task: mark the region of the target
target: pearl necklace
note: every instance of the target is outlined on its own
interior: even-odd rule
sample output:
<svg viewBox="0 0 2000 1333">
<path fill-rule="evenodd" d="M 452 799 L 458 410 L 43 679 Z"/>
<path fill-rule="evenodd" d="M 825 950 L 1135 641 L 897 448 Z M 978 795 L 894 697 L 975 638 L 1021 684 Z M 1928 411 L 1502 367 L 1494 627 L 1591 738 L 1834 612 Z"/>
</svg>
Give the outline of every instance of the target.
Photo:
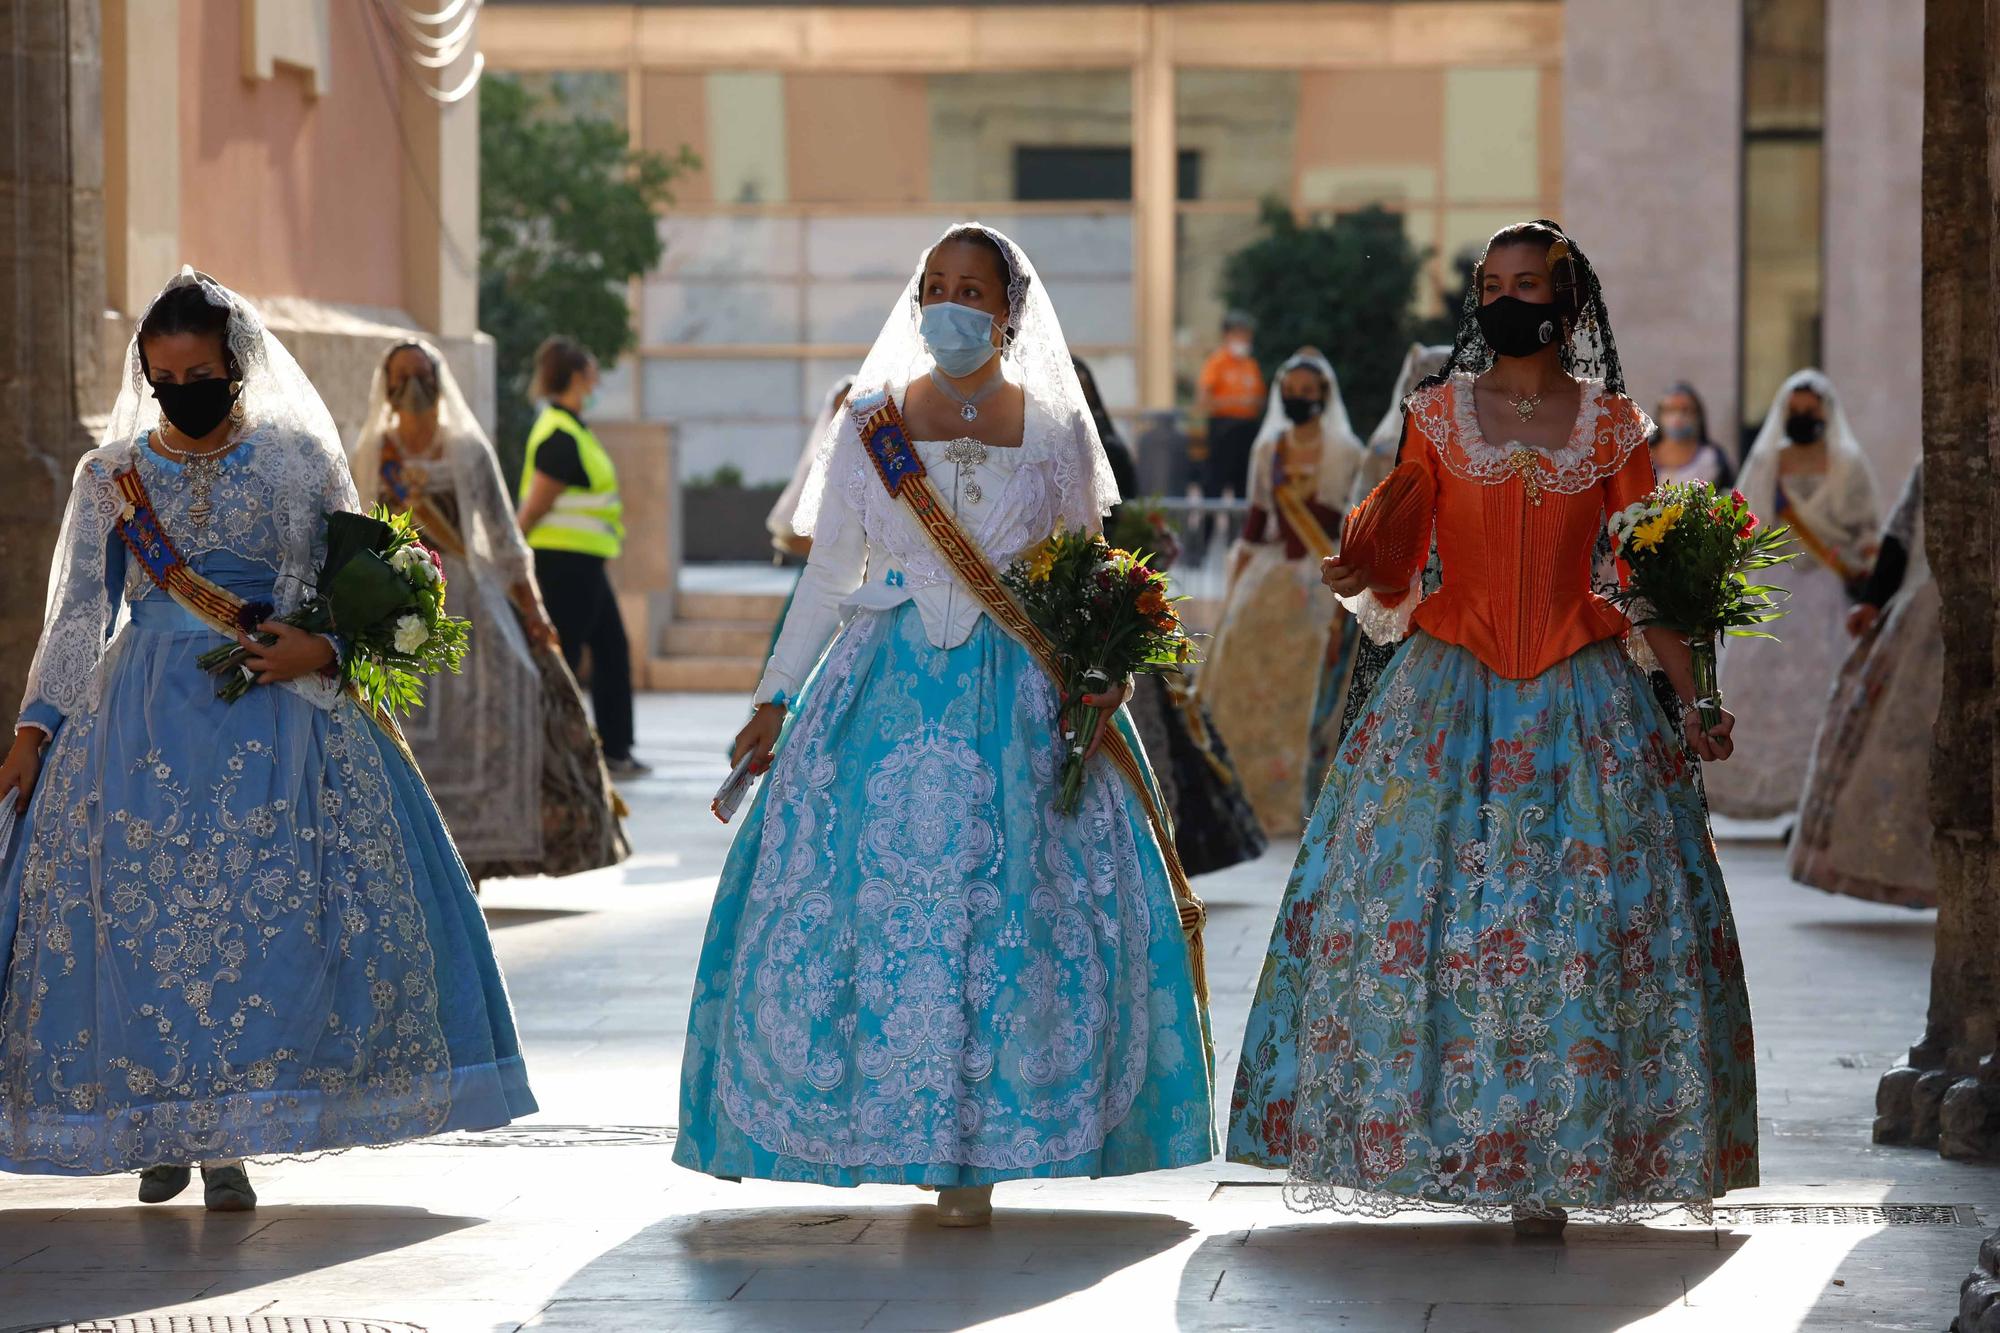
<svg viewBox="0 0 2000 1333">
<path fill-rule="evenodd" d="M 196 527 L 205 527 L 213 513 L 212 492 L 221 474 L 221 458 L 235 446 L 234 431 L 221 447 L 206 451 L 178 450 L 167 442 L 167 424 L 163 422 L 156 430 L 155 437 L 160 451 L 182 467 L 185 480 L 192 497 L 187 514 L 189 521 Z"/>
</svg>

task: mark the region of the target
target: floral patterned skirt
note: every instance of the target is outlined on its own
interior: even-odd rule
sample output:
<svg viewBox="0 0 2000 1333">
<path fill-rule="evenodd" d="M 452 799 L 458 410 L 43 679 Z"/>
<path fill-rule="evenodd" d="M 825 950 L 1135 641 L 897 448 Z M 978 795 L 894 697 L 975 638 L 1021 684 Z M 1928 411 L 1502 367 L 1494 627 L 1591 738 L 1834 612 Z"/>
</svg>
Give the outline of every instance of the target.
<svg viewBox="0 0 2000 1333">
<path fill-rule="evenodd" d="M 85 1175 L 232 1157 L 309 1154 L 501 1124 L 535 1111 L 504 986 L 468 876 L 418 771 L 351 700 L 323 709 L 287 687 L 259 686 L 235 704 L 220 700 L 195 658 L 223 641 L 163 596 L 147 596 L 105 656 L 100 699 L 65 719 L 49 746 L 32 802 L 0 866 L 0 1171 Z"/>
<path fill-rule="evenodd" d="M 1936 906 L 1936 881 L 1929 800 L 1931 737 L 1943 690 L 1941 600 L 1936 584 L 1927 578 L 1892 601 L 1875 635 L 1856 647 L 1839 678 L 1815 747 L 1790 856 L 1790 874 L 1799 882 L 1834 893 L 1914 908 Z"/>
<path fill-rule="evenodd" d="M 1054 689 L 1019 644 L 983 618 L 964 643 L 946 650 L 930 645 L 915 605 L 856 613 L 803 691 L 779 750 L 724 865 L 694 986 L 675 1161 L 713 1175 L 852 1184 L 980 1185 L 1018 1177 L 1119 1175 L 1202 1162 L 1213 1153 L 1208 1041 L 1165 864 L 1140 805 L 1107 760 L 1093 761 L 1076 816 L 1053 810 L 1059 752 Z"/>
<path fill-rule="evenodd" d="M 1614 643 L 1595 644 L 1531 681 L 1502 679 L 1465 650 L 1419 633 L 1401 648 L 1336 758 L 1286 890 L 1244 1041 L 1227 1146 L 1231 1160 L 1289 1168 L 1293 1206 L 1380 1214 L 1414 1204 L 1498 1215 L 1514 1205 L 1559 1206 L 1623 1218 L 1692 1205 L 1757 1182 L 1753 1041 L 1736 934 L 1690 764 L 1643 676 Z"/>
</svg>

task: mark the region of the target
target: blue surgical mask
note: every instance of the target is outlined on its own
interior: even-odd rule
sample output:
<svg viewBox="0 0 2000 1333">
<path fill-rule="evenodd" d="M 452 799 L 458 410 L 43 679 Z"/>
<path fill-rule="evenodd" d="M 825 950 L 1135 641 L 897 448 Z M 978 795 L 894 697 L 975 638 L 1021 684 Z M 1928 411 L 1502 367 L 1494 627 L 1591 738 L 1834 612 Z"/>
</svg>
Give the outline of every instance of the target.
<svg viewBox="0 0 2000 1333">
<path fill-rule="evenodd" d="M 992 342 L 994 319 L 990 314 L 958 304 L 946 302 L 923 306 L 919 333 L 942 373 L 953 378 L 966 378 L 982 368 L 999 350 Z"/>
</svg>

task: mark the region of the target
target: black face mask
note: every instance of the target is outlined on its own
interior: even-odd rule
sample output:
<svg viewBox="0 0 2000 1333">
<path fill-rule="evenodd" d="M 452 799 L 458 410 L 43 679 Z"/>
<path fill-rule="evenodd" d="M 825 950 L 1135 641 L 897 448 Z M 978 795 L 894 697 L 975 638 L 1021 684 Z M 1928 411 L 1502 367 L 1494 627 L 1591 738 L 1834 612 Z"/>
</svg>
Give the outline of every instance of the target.
<svg viewBox="0 0 2000 1333">
<path fill-rule="evenodd" d="M 1560 324 L 1556 307 L 1551 304 L 1531 304 L 1512 296 L 1503 296 L 1479 307 L 1476 316 L 1484 339 L 1498 356 L 1520 358 L 1531 356 L 1560 337 Z"/>
<path fill-rule="evenodd" d="M 1785 432 L 1788 439 L 1795 443 L 1804 444 L 1816 443 L 1825 436 L 1825 419 L 1811 413 L 1793 413 L 1786 418 Z"/>
<path fill-rule="evenodd" d="M 217 429 L 229 414 L 237 399 L 237 391 L 227 379 L 215 378 L 182 384 L 155 382 L 151 387 L 163 415 L 182 435 L 192 439 L 202 439 Z"/>
<path fill-rule="evenodd" d="M 1320 416 L 1325 409 L 1326 403 L 1321 399 L 1286 395 L 1281 398 L 1283 410 L 1287 418 L 1295 425 L 1302 425 Z"/>
</svg>

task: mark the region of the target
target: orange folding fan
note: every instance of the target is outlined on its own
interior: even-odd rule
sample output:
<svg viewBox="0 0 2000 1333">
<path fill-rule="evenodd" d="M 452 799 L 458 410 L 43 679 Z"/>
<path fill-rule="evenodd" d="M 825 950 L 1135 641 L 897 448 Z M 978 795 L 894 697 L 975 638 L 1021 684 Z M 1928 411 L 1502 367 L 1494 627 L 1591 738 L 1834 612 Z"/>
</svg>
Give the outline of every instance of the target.
<svg viewBox="0 0 2000 1333">
<path fill-rule="evenodd" d="M 1365 570 L 1371 585 L 1387 587 L 1407 583 L 1428 556 L 1429 536 L 1427 520 L 1431 485 L 1427 471 L 1414 462 L 1401 463 L 1349 514 L 1342 537 L 1340 564 Z"/>
</svg>

